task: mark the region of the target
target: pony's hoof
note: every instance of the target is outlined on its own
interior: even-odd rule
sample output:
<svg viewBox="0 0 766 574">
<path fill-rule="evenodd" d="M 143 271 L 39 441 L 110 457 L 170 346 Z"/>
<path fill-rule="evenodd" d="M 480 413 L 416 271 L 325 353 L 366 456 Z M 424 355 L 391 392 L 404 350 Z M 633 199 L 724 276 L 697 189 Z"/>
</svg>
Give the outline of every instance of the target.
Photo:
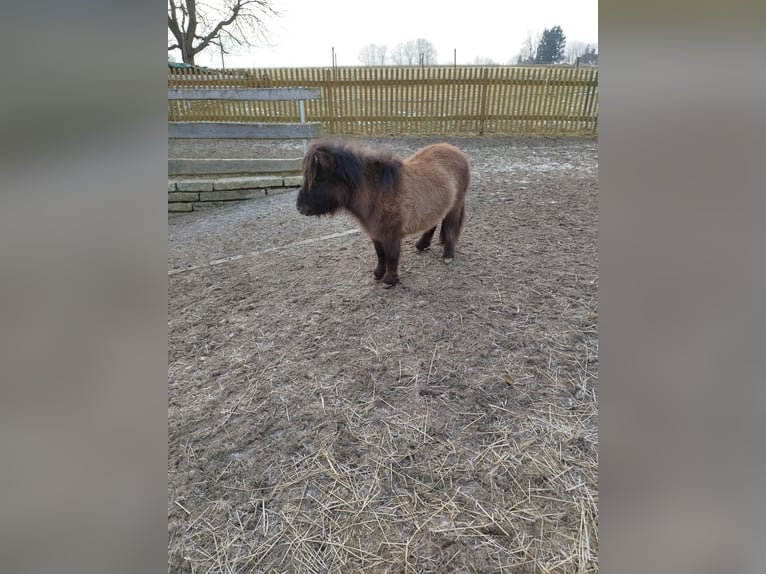
<svg viewBox="0 0 766 574">
<path fill-rule="evenodd" d="M 383 277 L 383 286 L 385 289 L 389 289 L 395 286 L 398 282 L 398 277 L 392 278 Z"/>
<path fill-rule="evenodd" d="M 443 262 L 448 265 L 452 263 L 453 259 L 454 258 L 450 257 L 448 258 L 443 258 Z"/>
</svg>

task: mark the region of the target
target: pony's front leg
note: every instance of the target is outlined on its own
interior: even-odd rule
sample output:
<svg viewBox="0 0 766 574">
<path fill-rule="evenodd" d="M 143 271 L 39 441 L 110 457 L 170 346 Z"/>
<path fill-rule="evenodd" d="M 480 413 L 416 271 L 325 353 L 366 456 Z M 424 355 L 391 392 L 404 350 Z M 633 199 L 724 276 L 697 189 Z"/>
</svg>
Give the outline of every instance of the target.
<svg viewBox="0 0 766 574">
<path fill-rule="evenodd" d="M 382 244 L 385 261 L 385 272 L 381 279 L 387 288 L 395 285 L 398 281 L 398 268 L 401 245 L 401 239 L 399 238 L 395 240 L 389 240 Z"/>
<path fill-rule="evenodd" d="M 377 240 L 373 240 L 373 244 L 375 248 L 376 253 L 378 262 L 377 266 L 374 272 L 374 276 L 376 280 L 380 280 L 383 276 L 386 271 L 386 265 L 385 254 L 382 243 Z"/>
</svg>

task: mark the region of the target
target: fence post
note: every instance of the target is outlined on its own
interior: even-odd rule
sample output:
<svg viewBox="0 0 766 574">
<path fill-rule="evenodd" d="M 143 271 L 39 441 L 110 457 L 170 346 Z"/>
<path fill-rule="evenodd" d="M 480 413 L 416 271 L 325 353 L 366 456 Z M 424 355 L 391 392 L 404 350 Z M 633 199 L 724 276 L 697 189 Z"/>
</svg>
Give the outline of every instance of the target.
<svg viewBox="0 0 766 574">
<path fill-rule="evenodd" d="M 582 114 L 586 122 L 590 122 L 593 102 L 595 98 L 595 92 L 597 84 L 597 71 L 591 70 L 588 76 L 586 93 L 586 97 L 584 102 Z M 592 133 L 596 133 L 597 126 L 594 124 Z M 594 75 L 595 73 L 596 82 L 594 82 Z"/>
<path fill-rule="evenodd" d="M 334 135 L 334 114 L 333 105 L 332 82 L 331 73 L 330 69 L 325 69 L 325 85 L 326 93 L 327 109 L 328 113 L 329 133 Z"/>
<path fill-rule="evenodd" d="M 482 75 L 480 85 L 481 94 L 480 97 L 480 107 L 479 130 L 479 134 L 480 136 L 484 135 L 484 131 L 486 116 L 486 106 L 488 86 L 488 75 L 489 69 L 485 67 L 482 71 Z"/>
<path fill-rule="evenodd" d="M 594 94 L 591 103 L 591 109 L 589 109 L 589 113 L 593 114 L 592 113 L 593 100 L 595 100 L 595 93 L 597 89 L 598 83 L 598 72 L 596 69 L 594 76 Z M 594 118 L 593 129 L 592 133 L 596 135 L 598 128 L 598 114 L 596 114 Z"/>
</svg>

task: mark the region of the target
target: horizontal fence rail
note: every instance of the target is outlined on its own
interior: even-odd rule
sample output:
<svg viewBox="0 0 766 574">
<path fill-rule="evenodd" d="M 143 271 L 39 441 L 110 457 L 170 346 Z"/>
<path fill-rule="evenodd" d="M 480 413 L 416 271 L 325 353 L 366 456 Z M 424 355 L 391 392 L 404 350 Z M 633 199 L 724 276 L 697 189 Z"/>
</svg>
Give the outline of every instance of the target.
<svg viewBox="0 0 766 574">
<path fill-rule="evenodd" d="M 177 88 L 168 90 L 168 100 L 254 100 L 290 100 L 295 101 L 321 98 L 321 89 L 295 88 L 240 88 L 218 89 L 212 88 L 204 89 Z"/>
<path fill-rule="evenodd" d="M 181 122 L 175 121 L 168 124 L 168 137 L 177 139 L 192 138 L 196 139 L 200 138 L 265 139 L 290 139 L 315 138 L 322 134 L 322 123 L 314 122 L 302 124 L 292 123 L 222 122 Z"/>
<path fill-rule="evenodd" d="M 427 67 L 264 68 L 260 69 L 212 70 L 168 69 L 168 120 L 175 122 L 229 122 L 280 123 L 301 121 L 299 101 L 253 101 L 243 97 L 221 99 L 181 97 L 188 90 L 240 91 L 267 88 L 299 88 L 318 91 L 315 96 L 305 100 L 305 122 L 321 122 L 324 133 L 344 135 L 437 135 L 441 134 L 576 135 L 598 134 L 598 70 L 594 68 L 550 67 L 458 67 Z"/>
</svg>

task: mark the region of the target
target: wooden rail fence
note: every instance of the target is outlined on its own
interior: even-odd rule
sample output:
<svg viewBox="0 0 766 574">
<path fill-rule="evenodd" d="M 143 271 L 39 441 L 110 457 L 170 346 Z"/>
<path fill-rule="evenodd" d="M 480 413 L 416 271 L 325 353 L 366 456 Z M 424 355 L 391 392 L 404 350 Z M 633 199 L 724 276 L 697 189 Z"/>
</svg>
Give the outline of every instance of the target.
<svg viewBox="0 0 766 574">
<path fill-rule="evenodd" d="M 206 105 L 206 114 L 201 118 L 194 114 L 172 116 L 168 124 L 168 137 L 172 139 L 197 138 L 291 139 L 303 139 L 303 149 L 305 154 L 307 146 L 307 138 L 317 137 L 323 133 L 321 122 L 305 122 L 305 103 L 321 96 L 318 88 L 219 88 L 202 85 L 194 87 L 168 89 L 168 102 L 201 102 Z M 273 159 L 244 158 L 240 159 L 205 159 L 171 158 L 168 164 L 168 174 L 175 175 L 242 173 L 262 173 L 295 171 L 299 169 L 301 158 Z M 239 112 L 232 114 L 209 113 L 216 105 L 225 111 L 232 104 L 261 104 L 265 102 L 297 104 L 299 108 L 300 122 L 259 122 L 257 117 Z"/>
<path fill-rule="evenodd" d="M 507 134 L 512 135 L 592 135 L 598 132 L 598 70 L 593 68 L 536 67 L 424 67 L 263 68 L 227 70 L 168 69 L 168 90 L 199 88 L 220 90 L 223 95 L 228 90 L 247 88 L 319 88 L 322 97 L 305 102 L 305 122 L 322 122 L 324 133 L 343 135 L 461 135 Z M 279 123 L 301 121 L 301 111 L 297 101 L 247 101 L 232 97 L 224 100 L 168 99 L 168 120 L 172 122 L 246 122 Z"/>
</svg>

